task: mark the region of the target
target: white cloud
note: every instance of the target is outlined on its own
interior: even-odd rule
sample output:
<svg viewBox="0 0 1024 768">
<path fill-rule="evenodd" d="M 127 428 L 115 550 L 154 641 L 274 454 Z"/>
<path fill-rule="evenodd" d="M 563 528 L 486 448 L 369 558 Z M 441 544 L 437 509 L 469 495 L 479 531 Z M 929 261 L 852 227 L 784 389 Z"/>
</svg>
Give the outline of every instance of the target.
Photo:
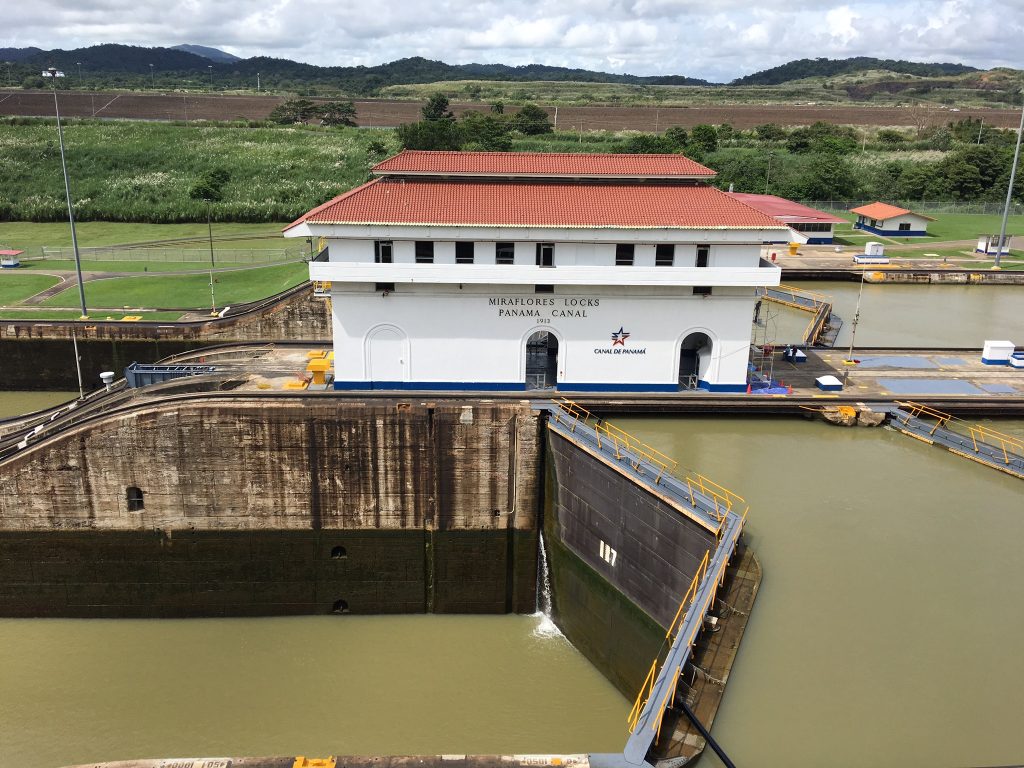
<svg viewBox="0 0 1024 768">
<path fill-rule="evenodd" d="M 860 55 L 927 61 L 958 61 L 976 66 L 1021 66 L 1020 41 L 1024 39 L 1024 4 L 1017 0 L 806 0 L 714 0 L 381 0 L 371 3 L 346 0 L 78 0 L 43 0 L 7 5 L 0 34 L 0 47 L 35 45 L 44 48 L 70 48 L 105 42 L 166 46 L 186 42 L 221 47 L 240 56 L 269 55 L 324 65 L 373 65 L 416 54 L 453 63 L 544 63 L 642 74 L 680 74 L 722 81 L 804 57 L 842 57 Z"/>
</svg>

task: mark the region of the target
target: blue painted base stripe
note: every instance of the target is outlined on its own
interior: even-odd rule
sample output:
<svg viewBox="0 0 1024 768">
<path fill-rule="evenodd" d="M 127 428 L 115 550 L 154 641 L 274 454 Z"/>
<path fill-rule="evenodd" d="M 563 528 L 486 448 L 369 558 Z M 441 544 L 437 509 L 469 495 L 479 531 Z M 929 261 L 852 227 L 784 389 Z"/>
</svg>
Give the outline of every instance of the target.
<svg viewBox="0 0 1024 768">
<path fill-rule="evenodd" d="M 912 231 L 890 230 L 885 230 L 870 226 L 866 224 L 859 224 L 855 223 L 853 228 L 862 230 L 883 236 L 898 237 L 907 237 L 928 236 L 927 231 Z"/>
<path fill-rule="evenodd" d="M 526 391 L 525 383 L 514 382 L 401 382 L 336 381 L 332 385 L 338 391 L 397 390 L 448 391 Z M 627 393 L 631 392 L 670 393 L 680 392 L 678 384 L 645 384 L 587 383 L 565 382 L 555 387 L 558 392 L 610 392 Z M 701 381 L 698 388 L 706 391 L 724 393 L 735 392 L 740 393 L 746 391 L 746 384 L 713 384 Z"/>
<path fill-rule="evenodd" d="M 997 365 L 1004 366 L 1009 365 L 1009 361 L 1005 359 L 989 359 L 982 357 L 981 362 L 986 365 Z"/>
</svg>

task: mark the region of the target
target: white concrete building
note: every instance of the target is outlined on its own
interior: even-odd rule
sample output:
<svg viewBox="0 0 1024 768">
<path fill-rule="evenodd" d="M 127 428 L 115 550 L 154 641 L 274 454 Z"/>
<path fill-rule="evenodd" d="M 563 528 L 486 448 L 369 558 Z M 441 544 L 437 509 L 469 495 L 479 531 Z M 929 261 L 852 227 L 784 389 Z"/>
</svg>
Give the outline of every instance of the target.
<svg viewBox="0 0 1024 768">
<path fill-rule="evenodd" d="M 310 266 L 311 280 L 330 281 L 333 317 L 335 389 L 514 390 L 555 387 L 563 391 L 672 391 L 699 386 L 710 391 L 745 391 L 756 287 L 779 284 L 780 269 L 759 258 L 761 242 L 778 237 L 785 225 L 706 184 L 714 172 L 679 155 L 597 155 L 407 151 L 374 167 L 374 180 L 311 211 L 286 228 L 286 236 L 323 238 L 327 247 Z"/>
<path fill-rule="evenodd" d="M 927 223 L 935 219 L 899 207 L 879 202 L 876 202 L 850 210 L 858 216 L 853 225 L 854 229 L 859 229 L 879 235 L 898 237 L 927 236 Z"/>
</svg>

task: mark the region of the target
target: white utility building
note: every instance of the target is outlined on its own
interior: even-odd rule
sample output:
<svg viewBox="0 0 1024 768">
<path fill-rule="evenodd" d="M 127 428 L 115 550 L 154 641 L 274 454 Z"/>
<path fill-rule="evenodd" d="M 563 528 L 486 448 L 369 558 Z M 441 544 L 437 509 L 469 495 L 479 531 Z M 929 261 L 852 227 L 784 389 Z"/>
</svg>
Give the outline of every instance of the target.
<svg viewBox="0 0 1024 768">
<path fill-rule="evenodd" d="M 310 211 L 286 229 L 285 236 L 321 238 L 326 246 L 310 265 L 310 279 L 331 283 L 335 389 L 508 390 L 555 388 L 564 391 L 668 392 L 691 388 L 730 392 L 746 390 L 752 317 L 759 287 L 778 285 L 781 270 L 760 257 L 761 242 L 779 239 L 786 226 L 707 184 L 715 172 L 680 155 L 612 155 L 406 151 L 375 166 L 373 180 Z"/>
</svg>

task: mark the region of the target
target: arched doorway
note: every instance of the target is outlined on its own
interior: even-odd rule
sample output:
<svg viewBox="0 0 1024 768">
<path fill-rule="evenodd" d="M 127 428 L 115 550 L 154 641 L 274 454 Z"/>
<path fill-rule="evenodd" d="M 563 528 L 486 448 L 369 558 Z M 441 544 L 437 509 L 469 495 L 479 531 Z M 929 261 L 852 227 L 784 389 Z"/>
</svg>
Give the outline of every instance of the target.
<svg viewBox="0 0 1024 768">
<path fill-rule="evenodd" d="M 527 390 L 550 389 L 556 388 L 559 344 L 557 338 L 553 333 L 546 331 L 537 331 L 527 339 L 525 354 L 525 381 Z"/>
<path fill-rule="evenodd" d="M 679 390 L 697 389 L 700 381 L 706 375 L 710 363 L 713 343 L 709 336 L 702 332 L 694 332 L 687 335 L 681 342 L 679 369 Z"/>
<path fill-rule="evenodd" d="M 407 338 L 404 332 L 393 326 L 383 326 L 374 330 L 367 339 L 367 371 L 370 381 L 374 383 L 393 383 L 406 381 L 407 361 Z"/>
</svg>

